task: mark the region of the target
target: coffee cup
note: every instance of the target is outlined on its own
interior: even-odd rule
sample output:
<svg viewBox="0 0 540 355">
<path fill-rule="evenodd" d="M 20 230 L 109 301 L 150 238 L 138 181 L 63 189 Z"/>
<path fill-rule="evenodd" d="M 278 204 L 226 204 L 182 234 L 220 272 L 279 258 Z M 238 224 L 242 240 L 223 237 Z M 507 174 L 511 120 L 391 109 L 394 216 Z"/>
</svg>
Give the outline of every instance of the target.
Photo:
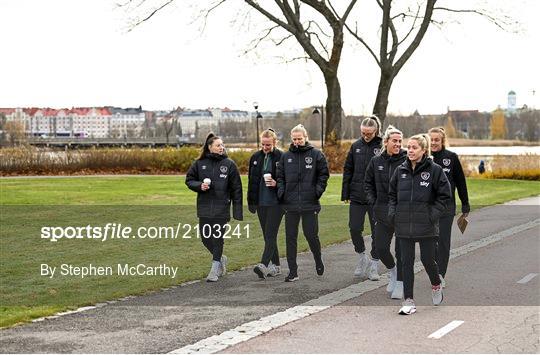
<svg viewBox="0 0 540 355">
<path fill-rule="evenodd" d="M 211 184 L 211 179 L 207 178 L 206 177 L 203 181 L 203 183 L 207 184 L 209 187 Z"/>
<path fill-rule="evenodd" d="M 266 185 L 270 185 L 268 184 L 270 183 L 272 179 L 272 175 L 269 173 L 267 173 L 263 175 Z"/>
</svg>

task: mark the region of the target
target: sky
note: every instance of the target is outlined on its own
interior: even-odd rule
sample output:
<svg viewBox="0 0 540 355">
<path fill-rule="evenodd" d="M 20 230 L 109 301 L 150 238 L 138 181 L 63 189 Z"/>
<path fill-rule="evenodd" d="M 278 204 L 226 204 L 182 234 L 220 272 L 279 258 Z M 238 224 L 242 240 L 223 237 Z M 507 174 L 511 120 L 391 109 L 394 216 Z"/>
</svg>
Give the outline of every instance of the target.
<svg viewBox="0 0 540 355">
<path fill-rule="evenodd" d="M 266 25 L 265 19 L 252 11 L 246 14 L 242 0 L 231 0 L 211 14 L 203 31 L 201 27 L 202 21 L 194 19 L 197 8 L 186 6 L 184 0 L 178 0 L 143 24 L 129 31 L 134 16 L 145 14 L 158 0 L 148 0 L 146 8 L 118 8 L 114 0 L 0 0 L 0 37 L 2 41 L 0 60 L 0 107 L 63 107 L 100 106 L 141 107 L 148 110 L 171 109 L 178 106 L 190 108 L 225 107 L 250 111 L 255 100 L 262 111 L 280 111 L 325 104 L 326 90 L 321 72 L 311 61 L 290 60 L 301 52 L 293 41 L 279 48 L 267 41 L 257 50 L 244 54 L 249 44 Z M 540 75 L 537 46 L 540 41 L 540 22 L 536 17 L 540 12 L 540 1 L 532 0 L 498 1 L 483 1 L 495 11 L 503 11 L 519 21 L 518 33 L 500 30 L 479 16 L 465 15 L 445 25 L 443 31 L 431 26 L 421 45 L 396 78 L 390 96 L 389 113 L 409 114 L 416 110 L 423 114 L 445 113 L 447 109 L 493 111 L 497 106 L 506 107 L 508 90 L 517 92 L 517 106 L 540 107 Z M 339 76 L 342 92 L 342 104 L 346 114 L 369 114 L 374 101 L 378 82 L 378 68 L 367 52 L 349 37 L 346 41 Z M 374 8 L 359 8 L 354 14 L 360 28 L 375 49 L 379 16 Z M 477 0 L 439 0 L 438 5 L 466 6 Z M 244 11 L 238 16 L 238 6 Z"/>
</svg>

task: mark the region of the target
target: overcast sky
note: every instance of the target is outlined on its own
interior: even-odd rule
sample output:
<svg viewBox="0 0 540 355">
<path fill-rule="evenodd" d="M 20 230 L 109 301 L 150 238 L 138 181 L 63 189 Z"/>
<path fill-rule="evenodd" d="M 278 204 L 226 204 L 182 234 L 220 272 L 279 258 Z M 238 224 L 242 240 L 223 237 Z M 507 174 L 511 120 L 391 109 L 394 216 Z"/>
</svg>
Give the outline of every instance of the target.
<svg viewBox="0 0 540 355">
<path fill-rule="evenodd" d="M 283 49 L 274 49 L 271 43 L 248 55 L 241 54 L 265 20 L 252 12 L 249 25 L 242 23 L 232 26 L 230 20 L 235 14 L 233 7 L 223 7 L 211 17 L 204 32 L 199 32 L 200 22 L 192 23 L 193 9 L 184 9 L 180 0 L 144 24 L 128 32 L 129 22 L 134 13 L 115 7 L 115 1 L 108 0 L 0 0 L 0 35 L 2 42 L 0 73 L 0 107 L 48 107 L 97 106 L 112 105 L 126 107 L 141 106 L 145 109 L 170 109 L 177 106 L 192 108 L 223 107 L 250 110 L 252 101 L 258 101 L 262 110 L 284 110 L 325 103 L 326 91 L 321 73 L 313 63 L 301 61 L 286 64 L 278 56 L 284 52 L 294 53 L 294 42 Z M 521 22 L 521 31 L 517 34 L 501 31 L 481 18 L 469 15 L 462 18 L 461 24 L 450 23 L 443 32 L 431 27 L 423 43 L 395 80 L 390 99 L 389 112 L 408 114 L 418 109 L 420 113 L 443 113 L 448 109 L 476 109 L 490 111 L 499 106 L 506 107 L 506 96 L 509 90 L 517 91 L 517 105 L 540 107 L 540 71 L 538 67 L 538 44 L 540 40 L 540 1 L 530 0 L 503 1 L 489 0 L 489 4 L 506 5 L 505 11 Z M 366 51 L 350 40 L 345 49 L 339 75 L 341 83 L 343 107 L 347 114 L 370 113 L 373 104 L 378 80 L 378 68 Z M 361 28 L 377 30 L 378 14 L 358 16 Z M 440 0 L 439 6 L 467 4 L 473 0 Z M 240 0 L 230 0 L 240 6 Z"/>
</svg>

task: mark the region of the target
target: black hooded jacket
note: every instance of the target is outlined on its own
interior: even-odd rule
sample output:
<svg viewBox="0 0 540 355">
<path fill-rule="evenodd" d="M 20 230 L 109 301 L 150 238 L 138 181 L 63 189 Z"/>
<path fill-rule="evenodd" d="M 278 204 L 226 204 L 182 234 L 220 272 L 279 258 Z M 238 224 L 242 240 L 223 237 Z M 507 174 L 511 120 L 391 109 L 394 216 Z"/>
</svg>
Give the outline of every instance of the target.
<svg viewBox="0 0 540 355">
<path fill-rule="evenodd" d="M 368 202 L 364 189 L 364 180 L 367 167 L 372 157 L 376 155 L 380 152 L 382 144 L 382 138 L 378 137 L 374 137 L 368 144 L 362 137 L 353 143 L 350 149 L 345 162 L 343 176 L 341 200 L 343 201 L 348 200 L 358 203 L 367 204 Z"/>
<path fill-rule="evenodd" d="M 400 149 L 399 153 L 391 156 L 385 150 L 379 155 L 373 157 L 370 162 L 367 168 L 364 183 L 364 188 L 367 200 L 369 204 L 373 205 L 374 215 L 375 220 L 380 223 L 389 224 L 388 215 L 388 196 L 390 180 L 396 168 L 406 160 L 407 154 L 406 150 Z"/>
<path fill-rule="evenodd" d="M 190 189 L 198 193 L 197 198 L 197 217 L 216 218 L 230 220 L 230 207 L 232 201 L 233 207 L 233 218 L 237 220 L 243 220 L 242 199 L 242 184 L 236 163 L 225 155 L 209 153 L 202 158 L 194 162 L 187 173 L 185 183 Z M 210 190 L 205 191 L 201 191 L 201 185 L 206 177 L 211 180 Z"/>
<path fill-rule="evenodd" d="M 250 212 L 254 213 L 259 203 L 259 195 L 261 180 L 264 174 L 263 169 L 265 154 L 261 149 L 252 155 L 249 162 L 248 181 L 247 201 Z M 282 154 L 281 150 L 274 148 L 272 152 L 269 153 L 272 159 L 271 173 L 273 178 L 276 179 L 277 173 L 277 168 Z M 276 187 L 268 187 L 277 194 L 277 184 Z"/>
<path fill-rule="evenodd" d="M 448 202 L 451 198 L 450 185 L 441 167 L 433 162 L 430 158 L 424 157 L 416 166 L 413 173 L 410 160 L 408 159 L 398 167 L 392 176 L 389 187 L 389 220 L 394 224 L 396 238 L 424 238 L 437 237 L 439 233 L 439 219 L 446 209 Z"/>
<path fill-rule="evenodd" d="M 466 180 L 460 161 L 456 153 L 445 149 L 443 149 L 437 152 L 433 152 L 433 158 L 434 162 L 442 167 L 446 175 L 451 187 L 452 198 L 444 215 L 455 215 L 456 210 L 455 193 L 456 187 L 462 204 L 462 213 L 469 213 L 470 209 Z"/>
<path fill-rule="evenodd" d="M 283 153 L 277 168 L 277 176 L 278 198 L 284 206 L 285 210 L 304 211 L 314 210 L 319 212 L 321 208 L 319 200 L 326 189 L 329 176 L 329 172 L 327 162 L 323 153 L 306 142 L 304 146 L 296 146 L 291 144 L 288 151 Z"/>
</svg>

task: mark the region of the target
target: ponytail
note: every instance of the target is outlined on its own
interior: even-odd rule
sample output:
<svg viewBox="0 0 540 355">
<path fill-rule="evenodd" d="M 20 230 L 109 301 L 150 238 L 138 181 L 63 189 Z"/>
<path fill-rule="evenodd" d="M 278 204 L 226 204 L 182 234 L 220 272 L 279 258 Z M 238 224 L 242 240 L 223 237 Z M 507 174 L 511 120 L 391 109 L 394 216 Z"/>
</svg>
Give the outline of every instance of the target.
<svg viewBox="0 0 540 355">
<path fill-rule="evenodd" d="M 376 129 L 376 136 L 379 137 L 381 136 L 381 124 L 379 119 L 376 115 L 372 115 L 369 117 L 367 117 L 362 120 L 361 125 L 361 126 L 366 127 L 375 127 Z"/>
<path fill-rule="evenodd" d="M 209 148 L 213 143 L 216 140 L 221 138 L 213 133 L 214 132 L 210 132 L 207 136 L 204 144 L 202 148 L 201 153 L 198 159 L 200 160 L 205 158 L 208 155 L 206 154 L 210 154 L 210 150 Z"/>
</svg>

